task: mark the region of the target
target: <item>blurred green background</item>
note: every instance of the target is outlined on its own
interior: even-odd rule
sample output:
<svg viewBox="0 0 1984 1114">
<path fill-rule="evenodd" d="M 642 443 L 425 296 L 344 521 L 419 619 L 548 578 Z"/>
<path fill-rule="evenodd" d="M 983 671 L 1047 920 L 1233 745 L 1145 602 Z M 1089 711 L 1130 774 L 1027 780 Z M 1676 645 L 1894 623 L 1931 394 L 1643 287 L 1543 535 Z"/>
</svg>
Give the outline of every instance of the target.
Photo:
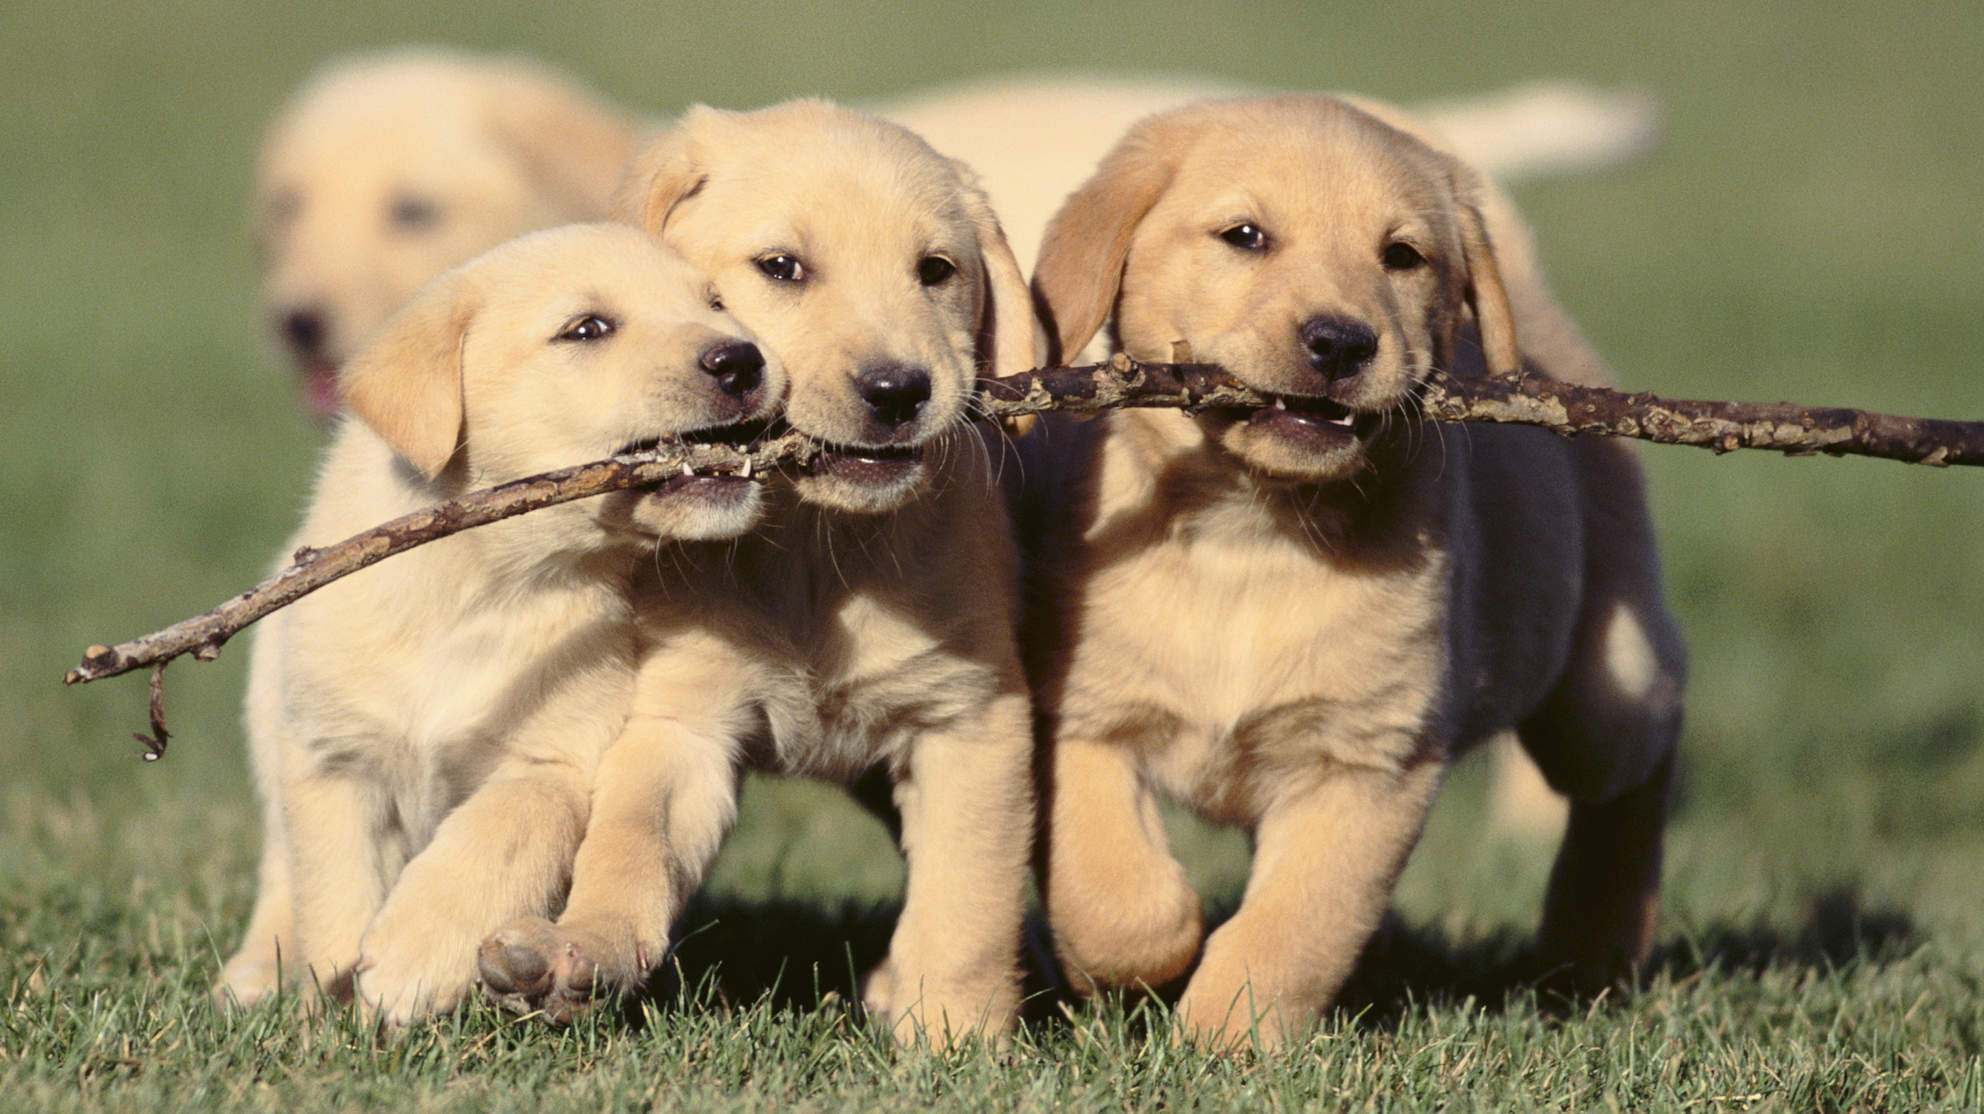
<svg viewBox="0 0 1984 1114">
<path fill-rule="evenodd" d="M 1826 403 L 1957 418 L 1984 419 L 1984 9 L 1972 3 L 1876 9 L 1863 3 L 1211 4 L 793 5 L 750 0 L 700 7 L 576 0 L 558 5 L 266 5 L 202 1 L 113 6 L 16 0 L 0 8 L 0 183 L 0 771 L 0 902 L 16 927 L 35 912 L 39 939 L 0 924 L 11 964 L 82 945 L 59 932 L 190 931 L 193 962 L 233 945 L 245 913 L 256 834 L 238 723 L 243 648 L 168 672 L 169 757 L 148 767 L 128 735 L 145 724 L 142 677 L 64 690 L 58 679 L 88 643 L 119 641 L 204 609 L 257 580 L 300 512 L 320 435 L 293 406 L 291 379 L 258 314 L 245 197 L 259 130 L 292 88 L 329 55 L 414 41 L 527 52 L 659 117 L 697 100 L 742 107 L 812 92 L 858 101 L 1003 69 L 1196 74 L 1275 87 L 1355 90 L 1409 103 L 1554 75 L 1650 90 L 1665 111 L 1664 147 L 1639 167 L 1521 188 L 1553 285 L 1628 385 L 1675 395 Z M 1646 452 L 1674 598 L 1694 651 L 1683 795 L 1676 814 L 1665 941 L 1749 935 L 1790 948 L 1823 920 L 1880 921 L 1901 944 L 1937 939 L 1974 971 L 1984 950 L 1984 472 L 1652 447 Z M 756 786 L 711 891 L 726 900 L 879 901 L 893 897 L 898 868 L 876 825 L 823 791 Z M 1403 917 L 1455 943 L 1530 931 L 1545 865 L 1536 849 L 1480 837 L 1482 771 L 1463 769 L 1399 892 Z M 1236 895 L 1246 856 L 1238 839 L 1180 828 L 1193 867 L 1216 899 Z"/>
</svg>

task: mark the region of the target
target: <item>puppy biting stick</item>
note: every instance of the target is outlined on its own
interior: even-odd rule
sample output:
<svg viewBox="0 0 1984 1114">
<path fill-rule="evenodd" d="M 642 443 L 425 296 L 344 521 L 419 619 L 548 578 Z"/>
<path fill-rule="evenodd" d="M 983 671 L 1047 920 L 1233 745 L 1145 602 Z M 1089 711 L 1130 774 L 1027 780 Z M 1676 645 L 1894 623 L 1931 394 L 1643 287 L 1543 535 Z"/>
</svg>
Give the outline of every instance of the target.
<svg viewBox="0 0 1984 1114">
<path fill-rule="evenodd" d="M 1762 449 L 1793 455 L 1856 455 L 1935 466 L 1984 466 L 1984 422 L 1908 417 L 1841 408 L 1673 399 L 1545 380 L 1435 375 L 1419 396 L 1422 417 L 1443 422 L 1479 421 L 1538 425 L 1563 435 L 1598 434 L 1715 450 Z M 809 459 L 818 446 L 790 433 L 746 448 L 715 444 L 669 446 L 550 472 L 479 491 L 373 528 L 334 545 L 299 552 L 293 565 L 212 610 L 116 646 L 93 645 L 63 679 L 68 684 L 85 683 L 164 664 L 186 653 L 211 661 L 234 633 L 324 585 L 402 551 L 453 533 L 563 502 L 659 482 L 682 472 L 740 468 L 748 458 L 755 472 Z M 1092 413 L 1123 407 L 1200 409 L 1265 406 L 1266 401 L 1212 365 L 1139 363 L 1122 356 L 1093 367 L 1050 368 L 982 381 L 979 409 L 988 418 L 1008 420 L 1049 412 Z"/>
</svg>

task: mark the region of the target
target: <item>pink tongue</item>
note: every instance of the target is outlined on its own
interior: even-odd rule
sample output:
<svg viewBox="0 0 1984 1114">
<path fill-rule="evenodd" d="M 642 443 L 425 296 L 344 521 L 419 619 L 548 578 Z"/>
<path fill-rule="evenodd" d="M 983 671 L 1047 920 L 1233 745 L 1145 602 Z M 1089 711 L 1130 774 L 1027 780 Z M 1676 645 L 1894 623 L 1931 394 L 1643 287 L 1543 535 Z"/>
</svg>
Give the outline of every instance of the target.
<svg viewBox="0 0 1984 1114">
<path fill-rule="evenodd" d="M 341 404 L 337 388 L 337 376 L 335 367 L 324 366 L 312 369 L 304 374 L 300 388 L 304 408 L 314 418 L 326 421 L 338 414 Z"/>
</svg>

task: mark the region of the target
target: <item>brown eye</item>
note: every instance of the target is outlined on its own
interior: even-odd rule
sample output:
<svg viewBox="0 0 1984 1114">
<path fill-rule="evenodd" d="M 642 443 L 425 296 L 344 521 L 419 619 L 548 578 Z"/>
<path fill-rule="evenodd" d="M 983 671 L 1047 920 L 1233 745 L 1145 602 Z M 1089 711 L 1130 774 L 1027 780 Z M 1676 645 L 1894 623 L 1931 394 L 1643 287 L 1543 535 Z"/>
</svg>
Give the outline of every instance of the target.
<svg viewBox="0 0 1984 1114">
<path fill-rule="evenodd" d="M 789 254 L 779 253 L 757 259 L 756 264 L 760 271 L 773 280 L 783 282 L 802 282 L 807 276 L 807 270 L 798 258 Z"/>
<path fill-rule="evenodd" d="M 430 199 L 416 195 L 402 195 L 393 199 L 389 207 L 389 220 L 395 228 L 404 231 L 425 231 L 439 222 L 440 210 L 439 204 Z"/>
<path fill-rule="evenodd" d="M 1263 251 L 1268 243 L 1265 231 L 1251 222 L 1242 222 L 1222 230 L 1217 234 L 1220 239 L 1237 248 L 1248 251 Z"/>
<path fill-rule="evenodd" d="M 1403 242 L 1392 242 L 1386 246 L 1381 254 L 1382 265 L 1389 270 L 1399 271 L 1413 269 L 1425 263 L 1424 257 L 1410 245 Z"/>
<path fill-rule="evenodd" d="M 920 261 L 917 268 L 919 279 L 924 286 L 935 286 L 944 283 L 956 273 L 956 266 L 950 261 L 940 256 L 929 256 Z"/>
<path fill-rule="evenodd" d="M 586 342 L 602 340 L 616 331 L 616 325 L 609 319 L 596 314 L 584 314 L 573 319 L 554 337 L 555 341 Z"/>
</svg>

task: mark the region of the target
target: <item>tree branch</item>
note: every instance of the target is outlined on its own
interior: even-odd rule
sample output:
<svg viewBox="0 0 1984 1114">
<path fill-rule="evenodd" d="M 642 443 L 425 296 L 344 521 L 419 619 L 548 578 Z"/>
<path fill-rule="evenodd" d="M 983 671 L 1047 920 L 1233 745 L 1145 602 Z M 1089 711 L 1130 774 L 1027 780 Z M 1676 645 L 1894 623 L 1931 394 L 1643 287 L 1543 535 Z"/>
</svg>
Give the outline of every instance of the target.
<svg viewBox="0 0 1984 1114">
<path fill-rule="evenodd" d="M 253 588 L 204 613 L 117 646 L 91 645 L 80 663 L 65 675 L 66 684 L 84 683 L 163 663 L 190 652 L 200 661 L 213 660 L 231 635 L 320 587 L 405 550 L 474 527 L 579 498 L 659 483 L 688 470 L 737 471 L 748 460 L 754 472 L 789 461 L 804 463 L 818 448 L 798 434 L 789 433 L 745 448 L 719 444 L 676 444 L 545 473 L 475 492 L 390 521 L 329 546 L 296 550 L 291 564 Z"/>
<path fill-rule="evenodd" d="M 1910 418 L 1845 409 L 1664 399 L 1530 377 L 1522 379 L 1458 378 L 1436 373 L 1421 392 L 1420 408 L 1426 418 L 1444 422 L 1486 421 L 1538 425 L 1564 435 L 1592 433 L 1711 448 L 1718 452 L 1755 447 L 1797 455 L 1861 455 L 1931 465 L 1984 465 L 1984 423 Z M 715 444 L 671 445 L 551 472 L 473 493 L 373 528 L 329 547 L 298 550 L 290 567 L 210 611 L 115 647 L 92 645 L 64 683 L 82 683 L 163 664 L 189 651 L 197 660 L 212 660 L 232 634 L 317 588 L 406 549 L 456 532 L 555 504 L 627 488 L 657 484 L 684 471 L 735 471 L 748 461 L 755 472 L 809 461 L 819 447 L 794 432 L 744 448 Z M 1106 364 L 1073 368 L 1048 368 L 981 383 L 980 413 L 1001 420 L 1051 411 L 1085 413 L 1130 407 L 1183 409 L 1258 408 L 1270 401 L 1209 364 L 1140 364 L 1119 355 Z M 162 751 L 165 736 L 154 674 L 153 726 Z"/>
</svg>

